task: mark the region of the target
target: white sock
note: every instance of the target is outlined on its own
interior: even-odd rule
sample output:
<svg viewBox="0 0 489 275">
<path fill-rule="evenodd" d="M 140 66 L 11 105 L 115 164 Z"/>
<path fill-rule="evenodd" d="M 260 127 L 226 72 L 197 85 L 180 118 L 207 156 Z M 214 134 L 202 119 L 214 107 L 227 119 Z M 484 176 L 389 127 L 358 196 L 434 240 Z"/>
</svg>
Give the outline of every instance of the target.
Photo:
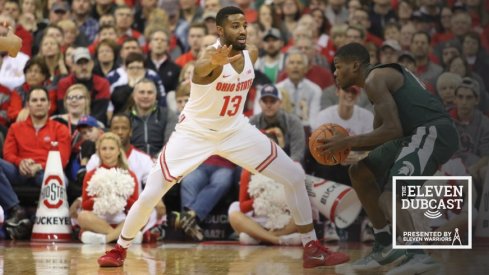
<svg viewBox="0 0 489 275">
<path fill-rule="evenodd" d="M 279 236 L 279 244 L 282 245 L 290 245 L 288 246 L 300 245 L 302 242 L 301 234 L 297 233 L 293 233 L 291 234 Z"/>
<path fill-rule="evenodd" d="M 311 241 L 313 241 L 317 240 L 317 238 L 315 230 L 314 229 L 307 233 L 301 233 L 301 238 L 303 246 L 304 246 Z"/>
<path fill-rule="evenodd" d="M 104 244 L 108 241 L 106 241 L 106 236 L 105 234 L 97 233 L 90 231 L 84 231 L 81 236 L 81 241 L 86 244 Z"/>
<path fill-rule="evenodd" d="M 373 227 L 374 234 L 381 233 L 381 232 L 385 232 L 391 234 L 390 227 L 391 226 L 387 225 L 386 226 L 380 229 L 374 228 Z"/>
<path fill-rule="evenodd" d="M 239 235 L 239 241 L 241 244 L 248 245 L 257 245 L 261 242 L 260 241 L 255 239 L 246 233 L 242 232 Z"/>
<path fill-rule="evenodd" d="M 122 234 L 121 234 L 118 239 L 117 244 L 118 244 L 122 247 L 126 249 L 130 246 L 133 240 L 133 238 L 131 239 L 126 239 L 122 237 Z"/>
</svg>

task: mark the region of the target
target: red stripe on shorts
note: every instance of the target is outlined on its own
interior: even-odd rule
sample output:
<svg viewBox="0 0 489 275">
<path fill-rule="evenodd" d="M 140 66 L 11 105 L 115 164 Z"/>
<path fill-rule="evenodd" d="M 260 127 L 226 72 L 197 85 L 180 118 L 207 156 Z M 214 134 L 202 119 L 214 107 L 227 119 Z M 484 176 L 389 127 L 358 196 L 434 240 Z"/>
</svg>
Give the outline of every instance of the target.
<svg viewBox="0 0 489 275">
<path fill-rule="evenodd" d="M 256 168 L 257 171 L 260 172 L 262 171 L 272 163 L 277 157 L 277 153 L 276 144 L 272 141 L 270 141 L 271 145 L 271 154 L 259 165 Z"/>
<path fill-rule="evenodd" d="M 182 114 L 179 116 L 178 123 L 179 123 L 183 122 L 185 119 L 186 118 L 184 114 Z"/>
<path fill-rule="evenodd" d="M 169 182 L 172 182 L 177 180 L 178 179 L 172 176 L 171 175 L 168 166 L 166 162 L 165 156 L 166 146 L 164 146 L 162 150 L 162 152 L 160 156 L 160 163 L 161 169 L 163 173 L 165 180 Z"/>
</svg>

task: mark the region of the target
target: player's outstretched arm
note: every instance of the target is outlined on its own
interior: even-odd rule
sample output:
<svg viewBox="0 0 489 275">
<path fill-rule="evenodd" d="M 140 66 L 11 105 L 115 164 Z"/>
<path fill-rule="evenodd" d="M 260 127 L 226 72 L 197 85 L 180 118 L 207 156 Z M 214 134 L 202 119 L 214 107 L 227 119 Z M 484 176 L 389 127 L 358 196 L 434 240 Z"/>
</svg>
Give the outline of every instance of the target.
<svg viewBox="0 0 489 275">
<path fill-rule="evenodd" d="M 219 47 L 216 49 L 212 47 L 207 48 L 201 58 L 198 59 L 195 65 L 194 74 L 199 78 L 205 78 L 211 75 L 215 71 L 219 70 L 219 74 L 222 69 L 222 66 L 228 63 L 230 63 L 240 58 L 241 58 L 241 52 L 233 56 L 229 56 L 233 46 L 224 45 Z"/>
</svg>

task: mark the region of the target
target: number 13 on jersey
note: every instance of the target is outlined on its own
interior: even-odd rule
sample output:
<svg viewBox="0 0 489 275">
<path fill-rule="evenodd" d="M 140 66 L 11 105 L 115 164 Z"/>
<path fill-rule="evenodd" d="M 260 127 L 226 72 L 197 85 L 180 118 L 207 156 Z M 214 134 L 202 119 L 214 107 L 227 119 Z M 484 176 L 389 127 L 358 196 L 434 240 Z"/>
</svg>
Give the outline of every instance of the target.
<svg viewBox="0 0 489 275">
<path fill-rule="evenodd" d="M 225 96 L 223 97 L 224 101 L 224 103 L 220 113 L 220 116 L 232 116 L 236 115 L 239 109 L 240 104 L 242 100 L 242 96 L 241 95 L 238 95 L 234 96 Z"/>
</svg>

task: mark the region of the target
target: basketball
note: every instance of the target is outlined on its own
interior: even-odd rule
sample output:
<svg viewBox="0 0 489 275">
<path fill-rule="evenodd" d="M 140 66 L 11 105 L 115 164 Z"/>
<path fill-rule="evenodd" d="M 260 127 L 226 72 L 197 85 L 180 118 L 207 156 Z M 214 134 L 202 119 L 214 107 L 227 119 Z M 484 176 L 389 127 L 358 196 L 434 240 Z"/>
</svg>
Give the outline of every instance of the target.
<svg viewBox="0 0 489 275">
<path fill-rule="evenodd" d="M 322 138 L 330 138 L 336 135 L 345 136 L 349 135 L 346 129 L 341 126 L 337 124 L 332 123 L 328 123 L 322 125 L 312 133 L 309 139 L 309 149 L 311 154 L 318 163 L 325 165 L 336 165 L 342 162 L 347 158 L 351 148 L 347 148 L 341 151 L 335 152 L 331 154 L 321 153 L 316 150 L 317 143 L 317 139 Z"/>
</svg>

